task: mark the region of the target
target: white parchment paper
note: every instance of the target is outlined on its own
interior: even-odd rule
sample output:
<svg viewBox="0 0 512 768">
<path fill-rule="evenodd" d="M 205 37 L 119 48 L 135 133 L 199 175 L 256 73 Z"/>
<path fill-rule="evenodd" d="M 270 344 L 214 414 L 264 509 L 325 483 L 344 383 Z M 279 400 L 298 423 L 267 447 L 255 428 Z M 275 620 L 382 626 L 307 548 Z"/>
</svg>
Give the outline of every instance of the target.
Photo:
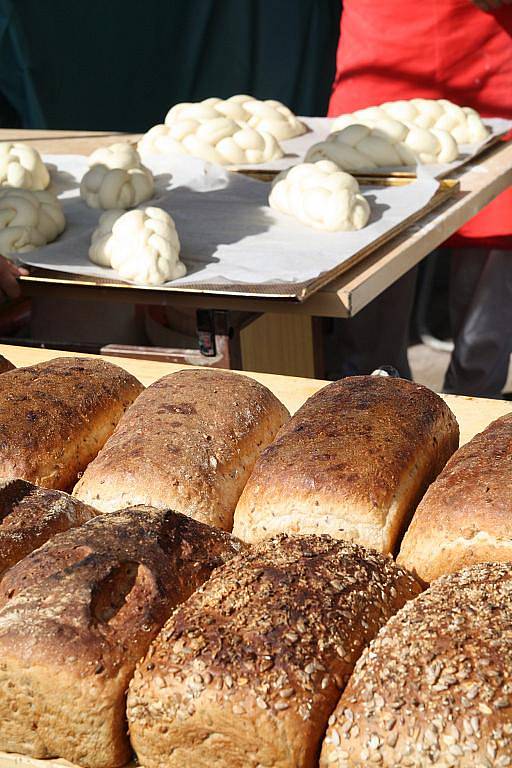
<svg viewBox="0 0 512 768">
<path fill-rule="evenodd" d="M 145 204 L 158 205 L 170 213 L 175 220 L 181 243 L 181 256 L 187 267 L 188 275 L 165 285 L 182 287 L 207 284 L 209 288 L 228 290 L 230 285 L 255 285 L 287 283 L 307 283 L 345 263 L 361 250 L 426 206 L 438 188 L 438 182 L 432 179 L 417 180 L 405 186 L 362 188 L 372 208 L 371 222 L 359 232 L 328 233 L 306 227 L 290 217 L 271 210 L 267 205 L 270 185 L 197 160 L 183 159 L 171 166 L 168 161 L 159 158 L 151 160 L 150 167 L 156 175 L 157 195 Z M 20 257 L 28 265 L 70 273 L 113 279 L 120 279 L 113 270 L 99 267 L 88 260 L 88 251 L 92 232 L 102 212 L 88 207 L 79 197 L 79 181 L 88 165 L 82 156 L 52 155 L 43 158 L 52 168 L 52 183 L 62 202 L 67 224 L 65 232 L 54 243 Z"/>
</svg>

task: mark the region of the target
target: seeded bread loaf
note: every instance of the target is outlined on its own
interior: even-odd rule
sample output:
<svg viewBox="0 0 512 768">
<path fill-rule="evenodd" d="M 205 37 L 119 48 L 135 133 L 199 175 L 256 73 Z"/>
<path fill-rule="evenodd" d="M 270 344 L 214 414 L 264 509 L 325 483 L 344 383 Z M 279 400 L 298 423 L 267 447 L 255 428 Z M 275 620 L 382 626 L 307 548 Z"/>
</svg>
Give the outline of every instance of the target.
<svg viewBox="0 0 512 768">
<path fill-rule="evenodd" d="M 448 406 L 428 388 L 405 380 L 370 376 L 349 377 L 329 385 L 311 397 L 280 432 L 276 440 L 260 457 L 237 505 L 233 532 L 244 541 L 254 542 L 281 532 L 297 534 L 326 533 L 389 553 L 393 551 L 421 496 L 458 445 L 458 425 Z"/>
<path fill-rule="evenodd" d="M 437 767 L 472 768 L 505 768 L 512 764 L 512 575 L 509 564 L 480 564 L 437 580 L 423 595 L 409 603 L 391 619 L 362 655 L 331 719 L 321 754 L 320 768 L 365 768 L 369 766 L 423 768 Z"/>
<path fill-rule="evenodd" d="M 437 479 L 430 487 L 418 507 L 400 548 L 399 560 L 403 566 L 415 572 L 423 582 L 430 582 L 442 575 L 479 562 L 512 562 L 512 413 L 495 421 L 485 430 L 455 453 Z"/>
<path fill-rule="evenodd" d="M 244 546 L 225 533 L 170 511 L 139 508 L 97 517 L 81 527 L 59 535 L 9 570 L 0 584 L 0 751 L 22 753 L 37 758 L 61 757 L 86 768 L 114 768 L 126 764 L 131 754 L 127 733 L 125 704 L 126 690 L 137 660 L 142 657 L 174 607 L 186 598 L 222 563 Z"/>
<path fill-rule="evenodd" d="M 317 765 L 319 745 L 330 715 L 362 649 L 395 611 L 420 590 L 415 580 L 382 555 L 327 537 L 281 537 L 255 546 L 216 571 L 208 583 L 175 612 L 138 666 L 130 687 L 127 710 L 132 744 L 144 768 L 255 768 L 266 765 L 275 768 L 312 768 Z"/>
<path fill-rule="evenodd" d="M 288 416 L 286 409 L 268 389 L 248 377 L 220 370 L 185 370 L 164 377 L 149 387 L 125 416 L 97 458 L 88 468 L 74 490 L 74 495 L 104 512 L 109 512 L 132 504 L 147 504 L 157 507 L 168 507 L 225 530 L 231 530 L 234 510 L 240 494 L 259 454 L 271 441 Z"/>
<path fill-rule="evenodd" d="M 15 480 L 0 484 L 0 579 L 6 570 L 57 534 L 82 525 L 97 514 L 95 510 L 61 491 L 44 489 L 22 480 Z"/>
<path fill-rule="evenodd" d="M 7 480 L 21 478 L 43 487 L 67 490 L 72 488 L 79 474 L 96 455 L 114 429 L 123 413 L 143 389 L 142 385 L 132 376 L 121 368 L 99 359 L 77 358 L 60 358 L 32 366 L 8 371 L 0 376 L 0 479 Z"/>
</svg>

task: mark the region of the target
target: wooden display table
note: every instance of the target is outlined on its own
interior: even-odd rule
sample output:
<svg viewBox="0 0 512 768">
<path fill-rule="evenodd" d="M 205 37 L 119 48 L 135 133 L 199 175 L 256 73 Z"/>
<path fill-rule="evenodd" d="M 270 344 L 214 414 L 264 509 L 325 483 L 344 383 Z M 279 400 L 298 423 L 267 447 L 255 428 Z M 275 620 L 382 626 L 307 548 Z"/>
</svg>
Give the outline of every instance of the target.
<svg viewBox="0 0 512 768">
<path fill-rule="evenodd" d="M 487 426 L 494 419 L 512 410 L 512 404 L 500 401 L 446 395 L 444 398 L 457 417 L 461 431 L 461 443 L 465 442 Z M 292 412 L 298 409 L 307 398 L 327 383 L 319 380 L 289 377 L 270 374 L 246 373 L 271 389 Z M 130 372 L 146 385 L 169 373 L 180 370 L 183 366 L 173 364 L 142 360 L 112 358 L 110 361 L 121 366 Z M 69 352 L 25 348 L 0 344 L 0 352 L 18 367 L 45 361 L 58 356 L 69 356 Z M 9 754 L 0 752 L 0 768 L 75 768 L 68 762 L 56 759 L 39 761 L 20 755 Z"/>
<path fill-rule="evenodd" d="M 452 175 L 460 181 L 460 191 L 434 211 L 426 215 L 395 238 L 302 303 L 289 300 L 236 296 L 222 296 L 186 291 L 169 293 L 164 290 L 138 291 L 135 299 L 133 289 L 96 284 L 92 278 L 86 285 L 54 281 L 55 273 L 40 271 L 22 279 L 25 295 L 33 296 L 74 297 L 81 300 L 99 300 L 164 305 L 195 310 L 222 310 L 230 314 L 221 316 L 218 322 L 228 326 L 229 333 L 224 335 L 228 348 L 226 355 L 230 367 L 237 367 L 241 357 L 236 347 L 241 335 L 241 356 L 245 368 L 312 375 L 321 373 L 322 362 L 316 355 L 314 317 L 352 317 L 448 238 L 453 233 L 512 183 L 512 142 L 499 142 L 468 165 Z M 89 154 L 95 147 L 123 140 L 137 140 L 137 135 L 104 132 L 44 131 L 1 129 L 0 140 L 28 141 L 42 152 L 55 154 L 64 153 Z M 239 314 L 232 322 L 232 313 Z"/>
</svg>

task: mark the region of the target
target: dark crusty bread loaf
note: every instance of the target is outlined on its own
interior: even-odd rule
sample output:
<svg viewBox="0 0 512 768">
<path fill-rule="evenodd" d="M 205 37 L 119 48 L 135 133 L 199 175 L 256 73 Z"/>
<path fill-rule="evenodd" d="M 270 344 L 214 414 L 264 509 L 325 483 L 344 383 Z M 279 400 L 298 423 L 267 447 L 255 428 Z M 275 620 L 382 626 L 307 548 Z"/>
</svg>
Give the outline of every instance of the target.
<svg viewBox="0 0 512 768">
<path fill-rule="evenodd" d="M 99 359 L 77 358 L 60 358 L 33 366 L 10 371 L 0 376 L 0 478 L 4 480 L 21 478 L 44 487 L 66 490 L 71 489 L 79 474 L 96 455 L 114 429 L 121 416 L 143 388 L 135 378 L 121 368 Z"/>
<path fill-rule="evenodd" d="M 57 756 L 86 767 L 111 768 L 125 764 L 131 754 L 127 733 L 125 705 L 126 690 L 134 668 L 173 609 L 210 576 L 211 570 L 244 547 L 228 535 L 171 511 L 139 508 L 96 517 L 80 528 L 60 534 L 7 572 L 0 586 L 0 750 L 25 754 L 38 758 Z"/>
<path fill-rule="evenodd" d="M 15 366 L 6 358 L 2 355 L 0 355 L 0 373 L 2 373 L 15 369 Z"/>
<path fill-rule="evenodd" d="M 505 768 L 512 764 L 512 572 L 507 564 L 480 564 L 437 580 L 423 595 L 405 606 L 382 630 L 361 657 L 330 721 L 322 751 L 321 768 L 365 768 L 369 766 L 423 768 L 437 767 L 472 768 Z"/>
<path fill-rule="evenodd" d="M 402 543 L 399 560 L 404 566 L 416 572 L 421 580 L 428 583 L 442 575 L 479 562 L 512 561 L 512 413 L 495 421 L 485 430 L 456 452 L 437 479 L 430 487 L 419 505 Z"/>
<path fill-rule="evenodd" d="M 13 480 L 0 484 L 0 579 L 6 570 L 34 550 L 59 533 L 80 526 L 99 513 L 63 491 L 40 488 L 23 480 Z"/>
<path fill-rule="evenodd" d="M 260 457 L 237 505 L 233 532 L 243 540 L 256 541 L 282 531 L 290 533 L 325 533 L 359 543 L 387 553 L 393 551 L 400 534 L 429 483 L 434 479 L 458 444 L 458 425 L 448 406 L 429 389 L 405 380 L 358 375 L 329 385 L 310 398 L 281 431 L 275 441 Z"/>
<path fill-rule="evenodd" d="M 138 667 L 130 686 L 127 709 L 132 743 L 141 764 L 148 768 L 212 768 L 256 768 L 261 765 L 276 768 L 312 768 L 317 765 L 319 745 L 331 712 L 360 652 L 389 617 L 420 590 L 414 579 L 381 554 L 327 537 L 281 537 L 255 546 L 216 571 L 208 583 L 175 612 Z"/>
<path fill-rule="evenodd" d="M 97 458 L 88 468 L 74 490 L 75 496 L 107 513 L 131 504 L 149 504 L 156 507 L 168 507 L 225 530 L 231 530 L 236 503 L 258 455 L 271 441 L 288 416 L 286 409 L 268 389 L 250 378 L 229 372 L 216 370 L 188 370 L 168 375 L 149 387 L 125 416 Z"/>
</svg>

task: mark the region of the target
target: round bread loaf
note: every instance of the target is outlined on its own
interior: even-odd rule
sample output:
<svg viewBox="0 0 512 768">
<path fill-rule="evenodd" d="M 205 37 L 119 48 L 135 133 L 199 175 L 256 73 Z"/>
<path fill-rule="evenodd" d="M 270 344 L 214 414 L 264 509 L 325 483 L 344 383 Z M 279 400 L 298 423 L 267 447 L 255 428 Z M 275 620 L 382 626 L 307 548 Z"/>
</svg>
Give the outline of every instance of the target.
<svg viewBox="0 0 512 768">
<path fill-rule="evenodd" d="M 257 545 L 217 570 L 209 582 L 175 612 L 138 667 L 129 689 L 128 714 L 131 739 L 141 764 L 148 768 L 212 768 L 291 768 L 312 768 L 317 765 L 319 745 L 331 713 L 361 651 L 393 613 L 420 591 L 417 582 L 387 557 L 328 536 L 282 537 Z"/>
<path fill-rule="evenodd" d="M 104 512 L 110 512 L 130 505 L 145 504 L 160 508 L 171 508 L 214 526 L 231 531 L 236 503 L 261 451 L 270 444 L 289 415 L 287 410 L 265 386 L 245 376 L 216 369 L 183 370 L 164 377 L 151 385 L 130 409 L 95 460 L 89 465 L 74 490 L 75 496 Z"/>
<path fill-rule="evenodd" d="M 280 431 L 275 441 L 261 454 L 237 504 L 232 532 L 244 541 L 253 542 L 284 532 L 296 534 L 325 533 L 388 553 L 393 551 L 419 500 L 458 445 L 459 431 L 455 417 L 442 399 L 428 388 L 407 380 L 375 376 L 354 376 L 329 384 L 312 396 Z"/>
<path fill-rule="evenodd" d="M 244 546 L 225 533 L 171 511 L 142 507 L 96 517 L 80 528 L 60 534 L 9 570 L 0 584 L 0 750 L 25 754 L 37 758 L 61 757 L 84 768 L 116 768 L 127 763 L 131 754 L 126 725 L 126 690 L 136 664 L 175 607 L 209 577 L 212 570 L 240 551 Z"/>
<path fill-rule="evenodd" d="M 15 366 L 6 358 L 2 355 L 0 355 L 0 373 L 2 373 L 15 369 Z"/>
<path fill-rule="evenodd" d="M 8 371 L 0 376 L 0 479 L 5 480 L 22 478 L 43 487 L 67 490 L 75 483 L 78 475 L 96 455 L 114 429 L 121 416 L 144 388 L 137 379 L 120 367 L 100 359 L 81 358 L 59 358 L 32 366 Z"/>
<path fill-rule="evenodd" d="M 421 768 L 506 768 L 512 765 L 512 575 L 509 564 L 480 564 L 437 580 L 429 590 L 407 605 L 392 618 L 362 655 L 329 723 L 320 761 L 321 768 L 365 768 L 369 766 Z"/>
<path fill-rule="evenodd" d="M 97 511 L 62 491 L 44 489 L 22 480 L 14 480 L 0 484 L 0 579 L 6 570 L 57 534 L 82 525 L 96 515 Z"/>
<path fill-rule="evenodd" d="M 424 582 L 428 583 L 442 575 L 479 562 L 512 562 L 512 412 L 495 421 L 454 454 L 435 482 L 430 486 L 418 507 L 402 542 L 398 561 L 405 567 L 412 571 Z"/>
</svg>

